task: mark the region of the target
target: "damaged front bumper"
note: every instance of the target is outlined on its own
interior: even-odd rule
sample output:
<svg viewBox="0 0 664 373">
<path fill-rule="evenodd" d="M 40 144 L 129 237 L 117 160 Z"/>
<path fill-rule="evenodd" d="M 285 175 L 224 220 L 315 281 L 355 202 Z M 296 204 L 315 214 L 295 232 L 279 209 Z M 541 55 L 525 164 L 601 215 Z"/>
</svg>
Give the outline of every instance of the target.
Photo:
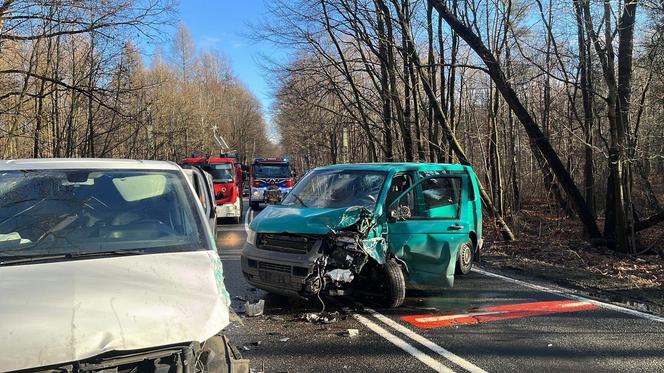
<svg viewBox="0 0 664 373">
<path fill-rule="evenodd" d="M 306 297 L 322 293 L 330 295 L 345 295 L 352 291 L 354 282 L 368 264 L 375 267 L 385 263 L 386 249 L 385 241 L 382 237 L 374 238 L 366 238 L 374 224 L 366 210 L 350 209 L 342 217 L 338 224 L 329 227 L 330 233 L 323 235 L 316 235 L 277 233 L 258 233 L 254 242 L 248 242 L 243 251 L 241 263 L 243 273 L 248 282 L 257 287 L 275 293 L 290 296 L 301 296 Z"/>
<path fill-rule="evenodd" d="M 223 371 L 233 373 L 249 373 L 249 360 L 243 359 L 237 348 L 231 344 L 225 336 L 218 335 L 203 343 L 195 342 L 144 350 L 120 352 L 111 352 L 80 361 L 60 365 L 28 369 L 24 372 L 44 372 L 90 373 L 97 372 L 135 373 L 172 372 L 195 373 Z"/>
<path fill-rule="evenodd" d="M 305 290 L 306 280 L 313 270 L 313 267 L 319 255 L 313 250 L 299 254 L 274 251 L 262 250 L 251 244 L 247 243 L 243 251 L 241 261 L 242 272 L 248 282 L 254 286 L 272 293 L 290 296 L 306 296 L 307 294 Z"/>
</svg>

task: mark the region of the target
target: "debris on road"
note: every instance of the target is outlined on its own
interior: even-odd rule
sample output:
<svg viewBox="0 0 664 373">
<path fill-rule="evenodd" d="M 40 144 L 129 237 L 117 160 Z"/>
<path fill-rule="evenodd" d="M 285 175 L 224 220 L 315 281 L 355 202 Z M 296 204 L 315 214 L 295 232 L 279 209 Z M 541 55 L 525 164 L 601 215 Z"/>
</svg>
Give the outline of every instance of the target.
<svg viewBox="0 0 664 373">
<path fill-rule="evenodd" d="M 233 298 L 244 302 L 248 301 L 243 297 L 239 296 L 236 296 Z"/>
<path fill-rule="evenodd" d="M 328 324 L 337 322 L 339 318 L 339 312 L 336 311 L 332 312 L 323 312 L 317 313 L 306 313 L 301 315 L 296 319 L 299 320 L 306 321 L 310 323 L 317 324 Z"/>
<path fill-rule="evenodd" d="M 265 301 L 262 299 L 257 302 L 253 304 L 247 301 L 245 304 L 245 315 L 249 317 L 254 317 L 263 315 Z"/>
<path fill-rule="evenodd" d="M 252 350 L 250 348 L 246 346 L 242 346 L 241 349 L 244 351 L 248 351 Z"/>
<path fill-rule="evenodd" d="M 287 337 L 283 337 L 285 338 L 281 338 L 280 341 L 282 342 L 286 342 L 291 338 Z"/>
<path fill-rule="evenodd" d="M 352 338 L 358 336 L 359 334 L 359 330 L 357 329 L 347 329 L 348 336 Z"/>
</svg>

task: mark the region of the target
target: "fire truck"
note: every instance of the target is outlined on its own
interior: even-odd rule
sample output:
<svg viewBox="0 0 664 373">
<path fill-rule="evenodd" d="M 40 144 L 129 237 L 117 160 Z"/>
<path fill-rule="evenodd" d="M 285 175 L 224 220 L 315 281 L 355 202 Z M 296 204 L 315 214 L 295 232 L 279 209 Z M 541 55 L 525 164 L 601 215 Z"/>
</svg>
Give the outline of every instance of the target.
<svg viewBox="0 0 664 373">
<path fill-rule="evenodd" d="M 192 154 L 192 156 L 181 160 L 180 165 L 182 168 L 189 169 L 195 166 L 201 168 L 205 166 L 207 162 L 207 158 L 201 157 L 196 156 L 196 154 Z"/>
<path fill-rule="evenodd" d="M 249 201 L 250 206 L 254 211 L 259 208 L 261 203 L 274 204 L 281 202 L 282 198 L 291 190 L 294 184 L 293 174 L 292 174 L 289 161 L 287 157 L 271 157 L 269 158 L 259 157 L 254 159 L 249 171 L 251 186 Z"/>
<path fill-rule="evenodd" d="M 217 218 L 233 218 L 239 225 L 242 217 L 242 195 L 243 173 L 240 164 L 237 159 L 222 154 L 220 157 L 211 157 L 207 159 L 207 163 L 204 169 L 213 176 L 214 193 L 217 206 Z"/>
</svg>

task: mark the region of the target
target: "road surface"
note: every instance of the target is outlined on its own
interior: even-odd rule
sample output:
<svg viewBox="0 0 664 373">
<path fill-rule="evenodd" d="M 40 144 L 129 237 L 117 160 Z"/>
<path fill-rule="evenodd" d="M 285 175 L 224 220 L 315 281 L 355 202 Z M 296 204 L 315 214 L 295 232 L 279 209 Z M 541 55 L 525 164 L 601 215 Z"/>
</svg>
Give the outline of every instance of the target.
<svg viewBox="0 0 664 373">
<path fill-rule="evenodd" d="M 515 280 L 478 269 L 457 280 L 454 288 L 438 292 L 410 291 L 403 306 L 397 309 L 383 309 L 372 303 L 359 304 L 347 299 L 325 302 L 326 310 L 340 312 L 339 321 L 329 324 L 312 324 L 300 319 L 302 313 L 322 311 L 322 304 L 317 300 L 307 302 L 293 301 L 255 289 L 244 280 L 240 266 L 240 253 L 246 239 L 245 224 L 222 224 L 217 226 L 217 247 L 224 264 L 226 285 L 233 300 L 232 306 L 240 316 L 241 322 L 235 321 L 225 331 L 257 372 L 415 372 L 423 371 L 459 372 L 604 371 L 664 371 L 664 319 L 583 298 L 545 285 Z M 266 299 L 265 316 L 251 318 L 243 316 L 244 300 L 256 301 Z M 245 223 L 249 222 L 253 216 L 245 202 Z M 349 329 L 357 329 L 358 336 L 349 337 Z"/>
</svg>

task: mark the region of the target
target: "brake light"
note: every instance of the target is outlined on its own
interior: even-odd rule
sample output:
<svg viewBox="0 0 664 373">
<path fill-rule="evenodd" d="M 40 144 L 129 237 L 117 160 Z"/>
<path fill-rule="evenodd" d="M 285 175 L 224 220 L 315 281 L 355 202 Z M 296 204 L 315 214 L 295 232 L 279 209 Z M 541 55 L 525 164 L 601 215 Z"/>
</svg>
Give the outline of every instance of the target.
<svg viewBox="0 0 664 373">
<path fill-rule="evenodd" d="M 288 188 L 292 188 L 294 184 L 293 180 L 291 178 L 280 183 L 281 185 L 281 187 Z"/>
<path fill-rule="evenodd" d="M 263 182 L 262 181 L 254 180 L 252 183 L 252 187 L 259 188 L 263 186 Z"/>
</svg>

